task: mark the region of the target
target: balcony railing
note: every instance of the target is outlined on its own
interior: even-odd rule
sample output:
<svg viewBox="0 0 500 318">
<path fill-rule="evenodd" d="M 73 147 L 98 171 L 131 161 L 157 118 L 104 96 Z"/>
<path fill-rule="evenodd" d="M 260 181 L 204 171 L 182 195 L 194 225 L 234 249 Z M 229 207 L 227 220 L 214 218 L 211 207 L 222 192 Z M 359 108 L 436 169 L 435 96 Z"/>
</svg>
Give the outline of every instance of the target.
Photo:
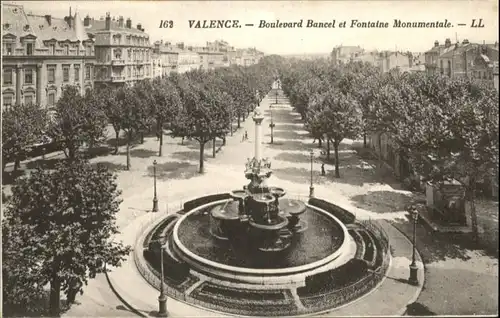
<svg viewBox="0 0 500 318">
<path fill-rule="evenodd" d="M 111 77 L 111 81 L 114 82 L 121 82 L 125 81 L 125 76 L 117 76 L 115 75 Z"/>
<path fill-rule="evenodd" d="M 115 59 L 111 61 L 111 64 L 114 66 L 124 66 L 125 64 L 125 60 L 121 59 Z"/>
</svg>

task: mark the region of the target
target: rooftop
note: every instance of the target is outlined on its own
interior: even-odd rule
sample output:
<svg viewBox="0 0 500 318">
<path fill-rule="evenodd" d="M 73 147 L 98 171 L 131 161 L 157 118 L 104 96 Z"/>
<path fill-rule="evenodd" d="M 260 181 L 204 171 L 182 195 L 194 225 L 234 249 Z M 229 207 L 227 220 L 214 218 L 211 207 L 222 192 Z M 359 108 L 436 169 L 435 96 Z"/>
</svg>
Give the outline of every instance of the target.
<svg viewBox="0 0 500 318">
<path fill-rule="evenodd" d="M 143 31 L 140 30 L 132 26 L 131 28 L 127 28 L 124 20 L 123 28 L 119 26 L 119 21 L 117 20 L 111 20 L 110 23 L 110 31 L 123 32 L 128 33 L 126 32 L 149 37 L 149 35 Z M 107 31 L 106 28 L 106 23 L 105 19 L 95 20 L 97 19 L 91 19 L 90 21 L 90 25 L 85 28 L 89 31 L 87 32 Z"/>
</svg>

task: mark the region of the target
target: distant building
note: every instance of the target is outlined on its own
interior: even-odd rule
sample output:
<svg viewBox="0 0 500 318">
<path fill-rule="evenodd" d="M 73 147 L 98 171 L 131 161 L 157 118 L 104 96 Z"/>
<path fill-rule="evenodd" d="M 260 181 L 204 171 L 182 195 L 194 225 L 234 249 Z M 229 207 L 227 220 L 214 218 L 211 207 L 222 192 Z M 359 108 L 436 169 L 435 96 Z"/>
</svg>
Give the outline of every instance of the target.
<svg viewBox="0 0 500 318">
<path fill-rule="evenodd" d="M 149 36 L 142 27 L 142 24 L 137 24 L 136 28 L 132 27 L 132 22 L 130 18 L 125 21 L 122 16 L 117 19 L 112 18 L 108 12 L 105 17 L 98 20 L 93 19 L 88 16 L 84 19 L 84 25 L 88 33 L 95 39 L 96 71 L 95 81 L 96 85 L 100 87 L 112 85 L 113 86 L 120 86 L 126 84 L 133 85 L 138 81 L 152 76 L 151 63 L 151 50 Z"/>
<path fill-rule="evenodd" d="M 169 42 L 163 42 L 163 40 L 154 42 L 153 51 L 155 55 L 159 56 L 162 67 L 162 72 L 163 76 L 169 75 L 171 72 L 183 73 L 200 68 L 200 58 L 198 53 L 194 52 L 191 47 L 185 47 L 183 42 L 178 43 L 174 46 Z"/>
<path fill-rule="evenodd" d="M 6 108 L 23 103 L 36 103 L 44 107 L 53 107 L 61 95 L 62 89 L 65 85 L 75 85 L 80 88 L 82 94 L 93 87 L 94 42 L 88 37 L 78 13 L 71 15 L 71 9 L 68 16 L 62 19 L 53 17 L 49 15 L 38 15 L 26 14 L 23 5 L 3 4 L 2 9 L 3 16 L 2 25 L 2 55 L 3 59 L 2 68 L 2 106 Z"/>
<path fill-rule="evenodd" d="M 331 58 L 335 65 L 336 64 L 347 63 L 358 56 L 359 55 L 361 55 L 364 51 L 365 50 L 358 46 L 340 46 L 333 48 L 333 49 L 331 53 Z"/>
<path fill-rule="evenodd" d="M 410 73 L 426 71 L 423 64 L 423 54 L 416 52 L 387 51 L 386 51 L 373 51 L 369 52 L 365 52 L 358 54 L 350 59 L 352 61 L 358 61 L 371 64 L 380 69 L 380 72 L 384 73 L 393 69 L 397 69 L 402 72 L 412 72 Z"/>
<path fill-rule="evenodd" d="M 162 63 L 160 55 L 153 53 L 152 56 L 151 60 L 151 64 L 152 78 L 161 77 L 165 76 L 163 74 L 163 72 Z"/>
<path fill-rule="evenodd" d="M 445 44 L 441 45 L 436 40 L 433 48 L 425 53 L 425 65 L 427 74 L 439 74 L 446 75 L 450 77 L 467 77 L 484 84 L 494 86 L 498 91 L 498 42 L 494 44 L 483 44 L 471 43 L 466 39 L 459 43 L 452 44 L 450 39 L 446 39 Z"/>
</svg>

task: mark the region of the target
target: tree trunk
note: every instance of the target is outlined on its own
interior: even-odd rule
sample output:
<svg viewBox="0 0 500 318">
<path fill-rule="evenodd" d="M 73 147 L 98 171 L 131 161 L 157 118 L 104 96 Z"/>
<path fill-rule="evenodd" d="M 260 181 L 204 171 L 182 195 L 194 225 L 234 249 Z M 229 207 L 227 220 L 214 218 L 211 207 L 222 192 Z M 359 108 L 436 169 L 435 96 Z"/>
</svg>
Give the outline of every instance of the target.
<svg viewBox="0 0 500 318">
<path fill-rule="evenodd" d="M 17 172 L 20 167 L 20 159 L 18 158 L 16 158 L 14 164 L 14 170 L 13 168 L 14 173 Z"/>
<path fill-rule="evenodd" d="M 130 147 L 132 139 L 132 133 L 130 130 L 127 135 L 128 135 L 127 141 L 126 154 L 126 169 L 129 170 L 130 170 Z"/>
<path fill-rule="evenodd" d="M 471 212 L 471 222 L 473 239 L 476 244 L 479 243 L 479 234 L 478 227 L 476 210 L 475 206 L 476 186 L 476 180 L 473 178 L 471 178 L 470 187 L 470 196 L 469 196 Z"/>
<path fill-rule="evenodd" d="M 140 134 L 141 144 L 144 144 L 144 132 L 141 131 Z"/>
<path fill-rule="evenodd" d="M 76 150 L 74 146 L 73 145 L 69 145 L 68 150 L 68 158 L 69 160 L 73 160 L 75 157 Z"/>
<path fill-rule="evenodd" d="M 186 137 L 182 137 L 181 144 L 182 145 L 184 145 L 184 138 Z"/>
<path fill-rule="evenodd" d="M 199 161 L 200 159 L 199 166 L 199 174 L 204 173 L 204 150 L 205 144 L 204 142 L 200 142 L 200 154 Z"/>
<path fill-rule="evenodd" d="M 159 124 L 158 131 L 157 133 L 159 134 L 159 155 L 161 158 L 162 154 L 163 137 L 163 131 L 162 126 L 163 125 Z"/>
<path fill-rule="evenodd" d="M 335 176 L 336 178 L 340 178 L 339 168 L 339 164 L 338 147 L 339 142 L 338 144 L 335 140 L 334 142 L 334 146 L 335 158 Z"/>
<path fill-rule="evenodd" d="M 222 139 L 223 141 L 222 145 L 225 146 L 226 144 L 226 137 L 225 135 Z"/>
<path fill-rule="evenodd" d="M 115 147 L 114 154 L 115 156 L 118 152 L 119 142 L 119 133 L 120 131 L 115 129 Z"/>
<path fill-rule="evenodd" d="M 60 297 L 61 283 L 59 278 L 57 277 L 53 277 L 50 283 L 50 299 L 49 306 L 50 316 L 54 317 L 58 317 L 60 314 Z"/>
<path fill-rule="evenodd" d="M 230 135 L 233 136 L 233 126 L 232 121 L 231 119 L 230 128 Z"/>
<path fill-rule="evenodd" d="M 213 158 L 217 157 L 216 156 L 216 137 L 214 137 L 212 141 L 213 147 Z"/>
<path fill-rule="evenodd" d="M 240 126 L 241 122 L 241 116 L 242 115 L 238 114 L 237 121 L 237 127 L 238 129 L 242 126 Z"/>
<path fill-rule="evenodd" d="M 330 140 L 331 139 L 327 138 L 327 160 L 330 160 Z"/>
</svg>

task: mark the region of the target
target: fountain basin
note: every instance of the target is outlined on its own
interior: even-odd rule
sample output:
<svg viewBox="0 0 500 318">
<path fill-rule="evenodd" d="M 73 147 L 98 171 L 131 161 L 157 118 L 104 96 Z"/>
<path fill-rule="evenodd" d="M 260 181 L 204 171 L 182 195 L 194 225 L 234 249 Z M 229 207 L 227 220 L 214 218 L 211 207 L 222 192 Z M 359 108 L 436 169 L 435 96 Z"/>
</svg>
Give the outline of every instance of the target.
<svg viewBox="0 0 500 318">
<path fill-rule="evenodd" d="M 235 283 L 256 284 L 298 284 L 299 286 L 305 282 L 305 277 L 311 273 L 325 271 L 341 265 L 347 261 L 341 256 L 345 253 L 350 254 L 351 240 L 346 227 L 337 219 L 327 212 L 306 204 L 307 212 L 304 218 L 310 225 L 309 230 L 304 232 L 298 237 L 292 240 L 291 247 L 273 256 L 261 250 L 245 249 L 237 249 L 230 240 L 214 240 L 210 232 L 210 216 L 196 213 L 199 209 L 195 209 L 183 215 L 175 225 L 172 234 L 174 252 L 180 258 L 189 264 L 193 269 L 210 277 L 217 277 L 221 279 L 229 279 Z M 214 206 L 226 204 L 220 201 L 211 205 Z"/>
</svg>

